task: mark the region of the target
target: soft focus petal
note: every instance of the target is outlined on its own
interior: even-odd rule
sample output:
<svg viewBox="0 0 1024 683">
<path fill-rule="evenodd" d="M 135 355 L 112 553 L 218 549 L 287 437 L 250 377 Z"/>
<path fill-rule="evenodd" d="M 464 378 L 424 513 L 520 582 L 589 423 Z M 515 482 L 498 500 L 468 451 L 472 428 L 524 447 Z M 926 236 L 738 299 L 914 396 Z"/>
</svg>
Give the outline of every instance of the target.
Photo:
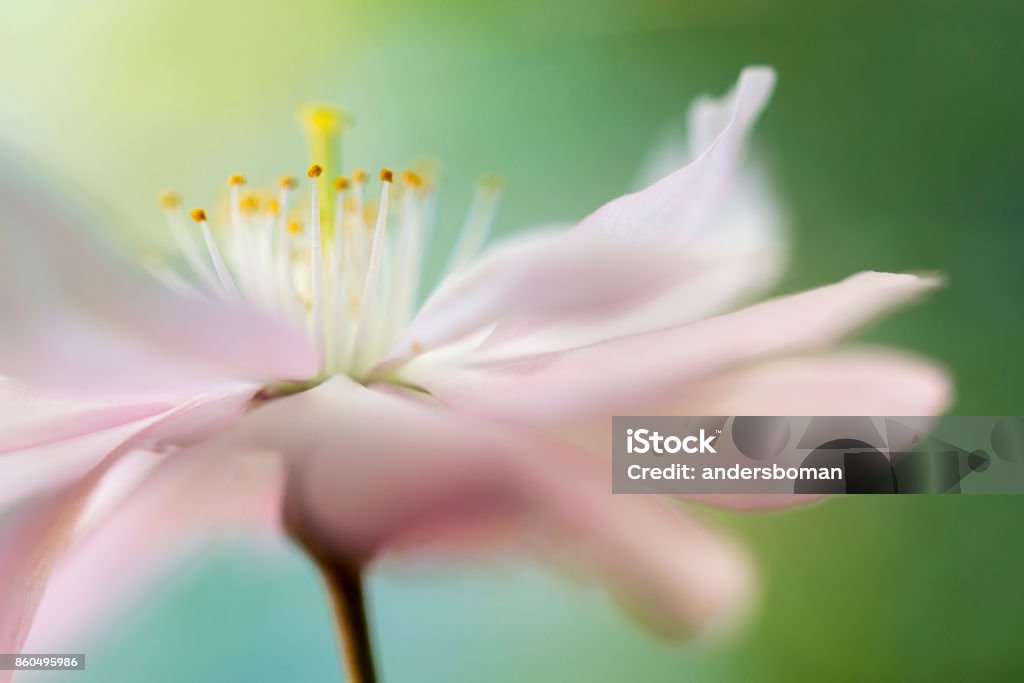
<svg viewBox="0 0 1024 683">
<path fill-rule="evenodd" d="M 0 640 L 0 649 L 5 653 L 21 653 L 36 609 L 54 563 L 68 545 L 76 519 L 94 483 L 94 478 L 86 478 L 64 488 L 49 493 L 0 520 Z M 0 671 L 0 683 L 10 683 L 13 671 Z"/>
<path fill-rule="evenodd" d="M 185 445 L 210 434 L 241 415 L 255 389 L 243 386 L 226 393 L 199 397 L 178 405 L 153 403 L 121 404 L 80 403 L 49 399 L 5 383 L 0 385 L 9 401 L 4 406 L 11 419 L 0 421 L 0 482 L 0 509 L 40 491 L 61 486 L 87 473 L 123 443 L 131 439 L 141 447 L 161 447 L 166 444 Z"/>
<path fill-rule="evenodd" d="M 265 455 L 231 454 L 215 458 L 198 458 L 195 452 L 161 456 L 141 452 L 123 460 L 107 474 L 88 503 L 74 543 L 58 563 L 44 593 L 25 651 L 42 652 L 68 651 L 116 619 L 147 588 L 168 575 L 193 552 L 229 535 L 278 528 L 282 471 L 279 458 Z"/>
<path fill-rule="evenodd" d="M 646 614 L 656 615 L 662 627 L 689 632 L 705 627 L 712 618 L 746 606 L 751 590 L 748 562 L 732 545 L 683 518 L 658 499 L 645 496 L 612 496 L 609 471 L 602 460 L 584 452 L 462 418 L 434 405 L 368 389 L 340 377 L 308 392 L 274 402 L 251 413 L 235 430 L 197 449 L 208 456 L 228 451 L 273 448 L 285 452 L 290 473 L 285 506 L 287 525 L 310 547 L 341 560 L 363 562 L 390 548 L 466 532 L 527 545 L 576 569 L 592 573 Z"/>
<path fill-rule="evenodd" d="M 732 313 L 664 331 L 626 337 L 577 349 L 512 360 L 488 360 L 482 356 L 442 363 L 412 363 L 403 375 L 448 404 L 468 411 L 500 418 L 540 423 L 562 422 L 592 415 L 635 414 L 635 407 L 674 397 L 688 384 L 740 364 L 773 356 L 812 351 L 826 347 L 893 307 L 909 302 L 937 285 L 936 280 L 910 275 L 864 272 L 833 285 L 769 301 Z"/>
<path fill-rule="evenodd" d="M 514 248 L 500 250 L 439 287 L 390 355 L 393 360 L 449 343 L 489 324 L 501 322 L 488 344 L 505 342 L 565 321 L 580 329 L 592 328 L 588 342 L 604 338 L 595 324 L 683 287 L 713 298 L 715 278 L 706 276 L 720 265 L 722 252 L 702 245 L 699 238 L 724 205 L 750 129 L 769 98 L 774 85 L 774 73 L 766 67 L 755 67 L 744 70 L 734 91 L 721 104 L 729 113 L 718 134 L 693 162 L 642 191 L 618 198 L 600 208 L 567 233 L 555 238 L 518 243 Z M 753 264 L 759 255 L 767 264 L 774 257 L 759 244 L 748 244 L 736 251 L 737 258 Z M 698 313 L 683 309 L 661 324 L 673 324 Z M 649 315 L 636 322 L 651 325 Z M 630 332 L 648 329 L 631 327 Z"/>
<path fill-rule="evenodd" d="M 856 416 L 925 416 L 941 414 L 950 404 L 952 393 L 951 381 L 945 370 L 934 363 L 907 354 L 884 350 L 848 350 L 819 356 L 779 359 L 726 373 L 691 385 L 671 414 L 688 415 Z"/>
<path fill-rule="evenodd" d="M 775 83 L 775 74 L 769 67 L 752 67 L 744 70 L 734 91 L 724 99 L 721 106 L 724 116 L 714 138 L 709 140 L 694 162 L 678 170 L 642 191 L 621 197 L 605 205 L 583 221 L 578 230 L 618 235 L 628 239 L 668 239 L 681 242 L 705 225 L 704 219 L 717 208 L 723 192 L 727 190 L 742 158 L 742 150 L 751 128 L 770 97 Z"/>
<path fill-rule="evenodd" d="M 118 444 L 104 443 L 105 448 L 87 452 L 86 460 L 95 464 L 78 477 L 68 479 L 65 472 L 52 472 L 56 478 L 67 482 L 56 488 L 53 479 L 46 481 L 47 490 L 8 513 L 0 521 L 0 650 L 9 653 L 20 652 L 53 567 L 72 541 L 74 531 L 97 486 L 122 457 L 131 452 L 163 441 L 188 440 L 196 435 L 211 430 L 233 412 L 223 406 L 239 401 L 236 395 L 226 397 L 202 398 L 177 406 L 168 412 L 142 422 L 139 429 L 115 432 L 122 438 Z M 0 683 L 8 683 L 9 675 L 0 671 Z M 0 455 L 0 465 L 14 455 Z M 4 474 L 18 475 L 16 470 Z"/>
<path fill-rule="evenodd" d="M 40 394 L 9 380 L 0 379 L 0 454 L 39 446 L 105 430 L 169 410 L 172 405 L 165 401 L 121 402 L 83 401 Z"/>
<path fill-rule="evenodd" d="M 89 240 L 78 220 L 63 206 L 13 174 L 24 171 L 8 168 L 0 181 L 0 311 L 4 332 L 0 337 L 0 372 L 36 387 L 100 396 L 115 392 L 149 394 L 188 392 L 238 380 L 304 379 L 316 372 L 316 356 L 303 331 L 286 326 L 246 306 L 175 293 L 116 258 L 112 252 Z"/>
<path fill-rule="evenodd" d="M 830 416 L 927 416 L 941 414 L 949 405 L 952 393 L 950 378 L 943 369 L 932 362 L 889 350 L 842 350 L 818 356 L 775 359 L 726 372 L 686 385 L 671 399 L 632 407 L 632 414 L 700 416 L 705 415 Z M 699 494 L 679 497 L 689 500 L 745 510 L 781 508 L 818 501 L 821 496 L 765 494 Z M 612 454 L 612 421 L 605 417 L 562 428 L 559 432 L 574 443 L 606 458 Z"/>
</svg>

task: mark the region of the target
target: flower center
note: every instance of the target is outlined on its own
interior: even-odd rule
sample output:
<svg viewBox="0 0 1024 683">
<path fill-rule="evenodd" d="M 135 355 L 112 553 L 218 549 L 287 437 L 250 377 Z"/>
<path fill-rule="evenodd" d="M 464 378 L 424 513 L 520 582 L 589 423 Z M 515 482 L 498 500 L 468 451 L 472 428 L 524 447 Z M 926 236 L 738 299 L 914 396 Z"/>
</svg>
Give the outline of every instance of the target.
<svg viewBox="0 0 1024 683">
<path fill-rule="evenodd" d="M 202 208 L 189 212 L 198 229 L 189 225 L 179 195 L 168 192 L 160 199 L 186 268 L 177 271 L 152 263 L 149 270 L 169 286 L 193 294 L 243 301 L 305 327 L 320 357 L 320 378 L 343 373 L 363 382 L 404 330 L 419 303 L 425 248 L 432 236 L 433 183 L 411 170 L 397 176 L 387 167 L 380 172 L 379 185 L 362 170 L 328 179 L 340 156 L 340 136 L 345 120 L 340 111 L 319 106 L 303 109 L 303 119 L 316 162 L 307 169 L 306 192 L 294 177 L 282 177 L 273 190 L 247 191 L 247 178 L 238 174 L 228 177 L 229 205 L 213 221 Z M 449 260 L 449 270 L 460 267 L 480 249 L 490 228 L 499 193 L 494 181 L 482 181 Z"/>
</svg>

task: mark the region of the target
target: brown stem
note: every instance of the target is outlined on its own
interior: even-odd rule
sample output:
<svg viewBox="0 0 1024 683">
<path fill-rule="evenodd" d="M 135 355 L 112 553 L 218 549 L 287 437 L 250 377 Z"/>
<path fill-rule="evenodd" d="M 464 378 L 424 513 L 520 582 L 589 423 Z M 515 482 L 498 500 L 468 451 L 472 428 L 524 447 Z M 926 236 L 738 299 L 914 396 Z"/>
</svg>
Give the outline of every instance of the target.
<svg viewBox="0 0 1024 683">
<path fill-rule="evenodd" d="M 344 656 L 348 683 L 378 683 L 376 674 L 362 582 L 363 565 L 358 554 L 343 555 L 331 548 L 316 531 L 317 527 L 302 502 L 300 481 L 304 474 L 303 465 L 295 465 L 287 478 L 283 508 L 283 523 L 288 534 L 316 564 L 327 586 L 333 609 L 335 628 L 339 646 L 339 654 Z"/>
<path fill-rule="evenodd" d="M 373 683 L 377 682 L 363 589 L 361 571 L 359 566 L 346 562 L 331 561 L 320 557 L 315 557 L 319 568 L 327 584 L 332 602 L 340 650 L 344 654 L 349 683 Z"/>
</svg>

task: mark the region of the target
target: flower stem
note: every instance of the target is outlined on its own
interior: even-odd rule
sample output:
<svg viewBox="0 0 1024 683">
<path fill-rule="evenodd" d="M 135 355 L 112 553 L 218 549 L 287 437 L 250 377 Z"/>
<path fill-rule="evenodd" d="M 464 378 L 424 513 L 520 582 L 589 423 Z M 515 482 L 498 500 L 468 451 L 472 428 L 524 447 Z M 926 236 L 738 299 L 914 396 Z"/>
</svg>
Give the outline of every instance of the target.
<svg viewBox="0 0 1024 683">
<path fill-rule="evenodd" d="M 349 683 L 377 683 L 363 589 L 362 573 L 359 566 L 348 562 L 331 561 L 317 556 L 317 564 L 327 584 L 333 606 L 340 651 L 344 655 Z"/>
</svg>

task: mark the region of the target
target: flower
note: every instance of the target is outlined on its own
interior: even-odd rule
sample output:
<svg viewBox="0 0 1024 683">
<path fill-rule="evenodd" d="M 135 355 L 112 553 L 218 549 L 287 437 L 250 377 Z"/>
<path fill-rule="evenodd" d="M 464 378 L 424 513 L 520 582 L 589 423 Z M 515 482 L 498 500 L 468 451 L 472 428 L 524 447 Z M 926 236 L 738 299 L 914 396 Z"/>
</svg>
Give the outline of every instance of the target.
<svg viewBox="0 0 1024 683">
<path fill-rule="evenodd" d="M 666 628 L 692 632 L 749 604 L 752 582 L 749 560 L 732 542 L 705 529 L 656 496 L 611 496 L 608 439 L 612 414 L 936 414 L 948 403 L 946 373 L 929 362 L 886 350 L 830 351 L 834 344 L 865 323 L 937 286 L 934 277 L 867 272 L 816 290 L 738 308 L 774 282 L 783 261 L 778 214 L 758 178 L 741 164 L 745 140 L 774 87 L 773 71 L 753 66 L 723 100 L 699 100 L 691 113 L 690 162 L 641 191 L 613 200 L 567 231 L 529 233 L 481 251 L 499 192 L 492 182 L 479 189 L 446 276 L 415 314 L 433 196 L 429 178 L 383 170 L 377 194 L 365 172 L 332 181 L 319 163 L 308 169 L 309 207 L 296 219 L 297 181 L 285 178 L 271 195 L 246 194 L 244 177 L 231 176 L 228 231 L 218 231 L 203 209 L 186 216 L 174 194 L 163 200 L 181 255 L 179 269 L 148 262 L 149 273 L 97 246 L 56 203 L 38 203 L 14 181 L 0 184 L 3 250 L 0 256 L 0 369 L 4 416 L 0 436 L 1 502 L 8 510 L 0 540 L 0 652 L 22 652 L 28 637 L 43 650 L 59 649 L 61 631 L 115 589 L 124 593 L 203 536 L 225 528 L 284 527 L 318 555 L 363 564 L 386 552 L 426 546 L 460 550 L 511 540 L 591 574 Z M 321 151 L 344 124 L 339 113 L 317 108 L 307 118 Z M 793 503 L 789 498 L 709 496 L 705 501 L 751 508 Z"/>
</svg>

